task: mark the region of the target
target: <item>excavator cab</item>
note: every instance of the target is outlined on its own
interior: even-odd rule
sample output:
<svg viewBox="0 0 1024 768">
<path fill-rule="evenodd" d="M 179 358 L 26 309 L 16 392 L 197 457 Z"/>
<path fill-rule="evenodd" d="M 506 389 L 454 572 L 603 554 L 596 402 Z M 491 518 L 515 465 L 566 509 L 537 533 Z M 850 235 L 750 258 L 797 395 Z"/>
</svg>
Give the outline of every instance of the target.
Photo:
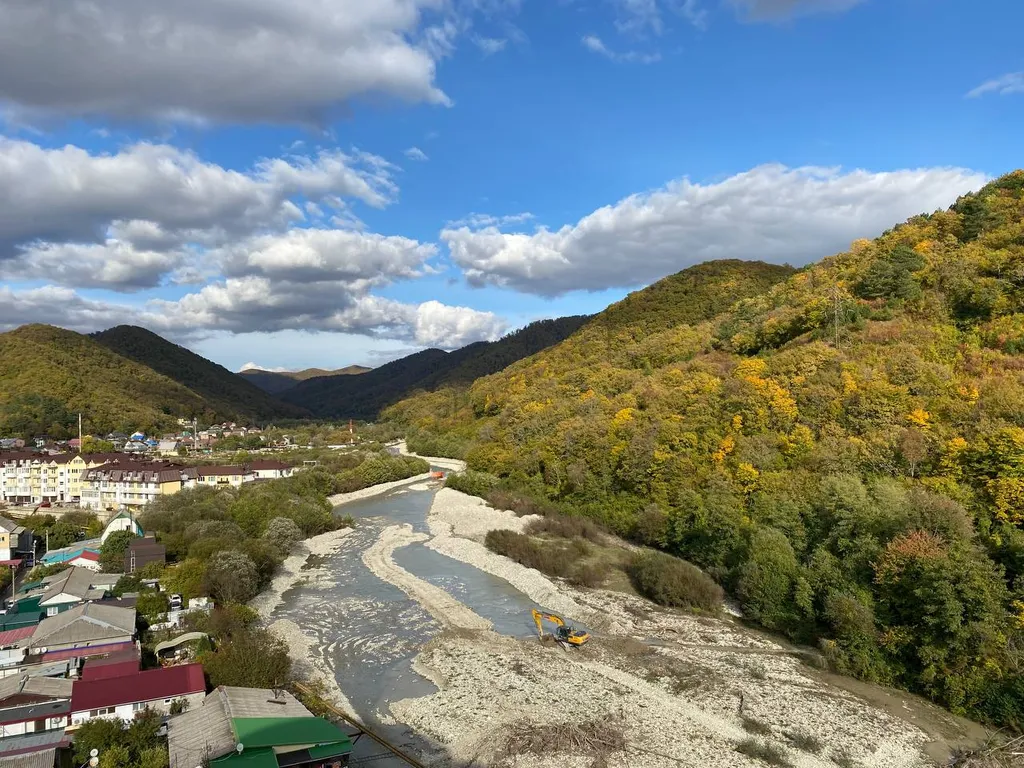
<svg viewBox="0 0 1024 768">
<path fill-rule="evenodd" d="M 532 613 L 540 639 L 544 639 L 543 621 L 547 620 L 556 625 L 556 629 L 552 637 L 564 647 L 580 647 L 588 642 L 590 638 L 589 633 L 575 628 L 566 624 L 562 618 L 553 614 L 545 614 L 534 609 Z"/>
</svg>

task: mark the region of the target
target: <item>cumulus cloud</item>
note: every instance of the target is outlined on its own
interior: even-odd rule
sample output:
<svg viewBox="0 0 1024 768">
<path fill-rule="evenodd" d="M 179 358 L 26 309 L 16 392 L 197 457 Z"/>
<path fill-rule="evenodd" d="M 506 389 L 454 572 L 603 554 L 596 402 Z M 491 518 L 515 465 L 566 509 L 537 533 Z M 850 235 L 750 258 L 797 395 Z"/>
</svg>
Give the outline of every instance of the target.
<svg viewBox="0 0 1024 768">
<path fill-rule="evenodd" d="M 864 0 L 727 0 L 739 12 L 742 18 L 751 21 L 775 21 L 797 16 L 831 12 L 836 13 L 848 10 L 866 1 Z"/>
<path fill-rule="evenodd" d="M 304 221 L 320 202 L 350 224 L 358 223 L 341 197 L 356 199 L 380 208 L 394 200 L 398 192 L 392 178 L 393 166 L 381 158 L 364 152 L 323 151 L 315 155 L 260 160 L 246 173 L 205 162 L 192 153 L 168 145 L 139 143 L 112 154 L 94 154 L 73 145 L 50 149 L 25 141 L 0 138 L 0 273 L 9 279 L 46 277 L 61 284 L 132 290 L 157 285 L 163 275 L 182 266 L 196 248 L 211 248 L 269 230 L 282 230 Z M 305 197 L 307 214 L 292 201 L 294 197 Z"/>
<path fill-rule="evenodd" d="M 376 94 L 415 103 L 449 104 L 448 98 L 435 82 L 436 59 L 448 51 L 438 41 L 449 38 L 451 20 L 448 0 L 285 0 L 199 0 L 107 2 L 84 0 L 0 0 L 0 100 L 30 113 L 69 115 L 112 115 L 124 118 L 197 121 L 321 123 L 354 99 Z"/>
<path fill-rule="evenodd" d="M 970 98 L 977 98 L 988 94 L 1007 95 L 1024 93 L 1024 72 L 1017 72 L 1007 74 L 1002 76 L 985 82 L 970 91 L 967 95 Z"/>
<path fill-rule="evenodd" d="M 779 165 L 764 165 L 715 183 L 701 184 L 682 179 L 652 192 L 633 195 L 554 231 L 541 227 L 532 233 L 505 233 L 496 226 L 445 228 L 440 236 L 472 285 L 492 284 L 543 296 L 554 296 L 577 290 L 593 291 L 644 284 L 705 260 L 728 258 L 759 259 L 777 263 L 803 264 L 844 249 L 855 238 L 875 235 L 911 215 L 947 206 L 959 195 L 982 186 L 985 175 L 958 168 L 919 169 L 882 173 L 808 167 L 792 169 Z"/>
<path fill-rule="evenodd" d="M 582 45 L 588 50 L 615 62 L 648 64 L 655 63 L 661 60 L 661 56 L 658 52 L 647 54 L 632 50 L 623 52 L 613 51 L 598 37 L 594 35 L 586 35 L 581 40 Z"/>
<path fill-rule="evenodd" d="M 405 156 L 414 161 L 426 161 L 429 159 L 424 151 L 417 147 L 413 146 L 404 150 Z"/>
</svg>

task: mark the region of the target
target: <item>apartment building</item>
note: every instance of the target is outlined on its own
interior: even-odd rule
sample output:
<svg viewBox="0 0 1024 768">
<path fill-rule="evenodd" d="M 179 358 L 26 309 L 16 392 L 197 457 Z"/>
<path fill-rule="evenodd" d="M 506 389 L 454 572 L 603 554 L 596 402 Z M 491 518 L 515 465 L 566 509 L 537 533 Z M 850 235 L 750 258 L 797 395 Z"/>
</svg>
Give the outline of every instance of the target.
<svg viewBox="0 0 1024 768">
<path fill-rule="evenodd" d="M 201 487 L 240 487 L 243 483 L 252 481 L 256 479 L 256 473 L 247 466 L 232 466 L 206 466 L 190 467 L 184 471 L 184 487 L 188 488 Z"/>
<path fill-rule="evenodd" d="M 80 504 L 83 508 L 102 509 L 131 510 L 145 506 L 160 496 L 174 494 L 182 490 L 184 467 L 164 462 L 138 462 L 126 461 L 104 465 L 86 470 L 83 474 Z"/>
<path fill-rule="evenodd" d="M 15 451 L 11 452 L 0 452 L 0 501 L 12 504 L 70 503 L 80 501 L 82 486 L 82 475 L 85 470 L 125 458 L 123 454 L 79 454 L 67 453 L 50 455 L 33 451 Z"/>
</svg>

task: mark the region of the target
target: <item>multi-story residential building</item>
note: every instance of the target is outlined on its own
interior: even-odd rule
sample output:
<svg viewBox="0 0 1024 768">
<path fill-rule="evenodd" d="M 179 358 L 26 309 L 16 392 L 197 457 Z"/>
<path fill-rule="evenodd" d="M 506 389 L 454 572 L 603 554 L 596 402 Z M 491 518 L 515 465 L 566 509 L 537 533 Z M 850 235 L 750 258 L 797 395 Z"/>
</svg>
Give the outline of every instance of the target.
<svg viewBox="0 0 1024 768">
<path fill-rule="evenodd" d="M 163 462 L 133 462 L 127 461 L 105 465 L 87 470 L 83 473 L 80 505 L 85 508 L 102 509 L 129 510 L 145 506 L 160 496 L 175 494 L 183 488 L 183 467 Z"/>
<path fill-rule="evenodd" d="M 256 479 L 256 473 L 247 466 L 239 466 L 205 466 L 191 467 L 184 471 L 185 478 L 184 482 L 186 488 L 201 487 L 222 487 L 226 486 L 233 487 L 238 487 L 246 482 L 250 482 Z"/>
<path fill-rule="evenodd" d="M 80 500 L 82 484 L 82 474 L 87 469 L 97 467 L 109 462 L 126 459 L 125 454 L 76 454 L 72 453 L 48 454 L 32 451 L 0 453 L 0 501 L 13 504 L 72 503 Z"/>
</svg>

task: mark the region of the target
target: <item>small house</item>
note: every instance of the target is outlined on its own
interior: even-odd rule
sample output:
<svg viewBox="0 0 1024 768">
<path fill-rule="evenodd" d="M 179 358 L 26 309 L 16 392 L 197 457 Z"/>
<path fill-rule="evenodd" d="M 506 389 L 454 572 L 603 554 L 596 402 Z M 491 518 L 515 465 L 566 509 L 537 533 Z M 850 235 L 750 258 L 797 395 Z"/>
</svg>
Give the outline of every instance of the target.
<svg viewBox="0 0 1024 768">
<path fill-rule="evenodd" d="M 71 700 L 71 727 L 75 728 L 94 718 L 118 718 L 129 721 L 141 710 L 150 709 L 163 714 L 168 714 L 174 701 L 181 700 L 187 703 L 190 709 L 198 706 L 205 697 L 206 686 L 203 668 L 199 663 L 141 671 L 116 677 L 101 677 L 74 681 Z"/>
</svg>

